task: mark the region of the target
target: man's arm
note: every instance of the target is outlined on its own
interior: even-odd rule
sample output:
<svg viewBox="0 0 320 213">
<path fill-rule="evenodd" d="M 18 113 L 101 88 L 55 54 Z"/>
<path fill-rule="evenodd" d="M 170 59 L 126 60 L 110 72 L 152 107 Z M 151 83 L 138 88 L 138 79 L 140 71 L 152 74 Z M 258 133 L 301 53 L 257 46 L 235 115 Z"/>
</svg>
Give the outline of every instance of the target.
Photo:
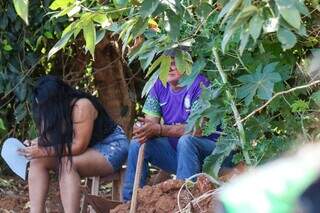
<svg viewBox="0 0 320 213">
<path fill-rule="evenodd" d="M 138 118 L 139 122 L 143 125 L 138 127 L 136 124 L 133 131 L 133 138 L 138 140 L 141 144 L 145 143 L 148 139 L 155 137 L 179 137 L 183 135 L 185 129 L 185 125 L 181 124 L 175 125 L 166 125 L 160 124 L 160 117 L 153 116 L 149 115 L 145 115 L 145 117 L 143 118 Z"/>
</svg>

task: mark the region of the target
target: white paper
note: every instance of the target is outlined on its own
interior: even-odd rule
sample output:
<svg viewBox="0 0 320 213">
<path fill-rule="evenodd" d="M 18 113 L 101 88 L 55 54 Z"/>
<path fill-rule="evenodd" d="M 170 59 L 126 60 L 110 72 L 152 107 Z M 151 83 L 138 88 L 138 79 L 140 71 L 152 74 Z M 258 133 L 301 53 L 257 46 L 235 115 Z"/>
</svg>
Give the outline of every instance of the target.
<svg viewBox="0 0 320 213">
<path fill-rule="evenodd" d="M 1 155 L 12 171 L 19 176 L 24 180 L 26 180 L 27 169 L 27 165 L 29 161 L 25 157 L 18 154 L 17 150 L 21 148 L 25 148 L 25 146 L 18 139 L 14 138 L 8 138 L 3 144 L 1 152 Z"/>
</svg>

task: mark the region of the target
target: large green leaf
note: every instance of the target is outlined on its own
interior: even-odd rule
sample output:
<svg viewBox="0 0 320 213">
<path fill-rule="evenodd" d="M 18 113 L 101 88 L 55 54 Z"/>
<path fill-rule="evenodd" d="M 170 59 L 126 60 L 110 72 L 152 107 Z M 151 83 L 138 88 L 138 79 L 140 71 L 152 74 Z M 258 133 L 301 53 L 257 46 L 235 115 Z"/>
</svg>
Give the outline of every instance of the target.
<svg viewBox="0 0 320 213">
<path fill-rule="evenodd" d="M 309 10 L 304 3 L 304 1 L 298 0 L 295 1 L 296 7 L 299 11 L 300 13 L 306 16 L 310 17 L 310 13 Z"/>
<path fill-rule="evenodd" d="M 67 33 L 54 45 L 53 49 L 52 47 L 48 54 L 48 58 L 49 58 L 65 46 L 70 38 L 73 34 L 73 31 L 71 31 Z"/>
<path fill-rule="evenodd" d="M 152 50 L 145 55 L 144 55 L 141 57 L 139 57 L 140 62 L 143 70 L 147 70 L 145 69 L 149 66 L 157 52 L 156 49 L 154 49 Z"/>
<path fill-rule="evenodd" d="M 203 86 L 201 95 L 197 101 L 193 103 L 191 113 L 187 121 L 187 125 L 185 129 L 185 133 L 189 133 L 193 131 L 194 127 L 199 127 L 199 122 L 202 117 L 210 118 L 209 119 L 208 123 L 214 125 L 213 123 L 216 122 L 216 125 L 215 125 L 213 130 L 215 130 L 215 128 L 220 122 L 222 118 L 222 116 L 219 117 L 218 114 L 221 115 L 221 111 L 220 110 L 216 105 L 210 103 L 212 102 L 214 103 L 216 98 L 220 95 L 221 87 L 217 88 L 212 85 L 208 86 L 210 87 L 204 87 Z M 210 120 L 213 117 L 214 121 Z"/>
<path fill-rule="evenodd" d="M 239 48 L 240 54 L 242 55 L 247 44 L 249 40 L 250 32 L 248 28 L 247 29 L 243 29 L 240 35 L 240 40 L 241 40 Z"/>
<path fill-rule="evenodd" d="M 161 62 L 163 57 L 165 56 L 163 55 L 161 56 L 155 60 L 149 68 L 147 73 L 146 76 L 147 77 L 153 72 L 155 68 L 159 66 Z"/>
<path fill-rule="evenodd" d="M 203 166 L 203 171 L 208 174 L 215 178 L 218 178 L 218 174 L 224 160 L 224 159 L 230 155 L 231 151 L 235 150 L 240 143 L 238 139 L 233 137 L 228 134 L 228 136 L 224 137 L 221 136 L 218 142 L 216 142 L 216 146 L 211 155 L 210 155 L 206 158 L 205 158 Z"/>
<path fill-rule="evenodd" d="M 17 13 L 25 22 L 28 25 L 29 24 L 28 19 L 28 0 L 13 0 L 14 6 Z"/>
<path fill-rule="evenodd" d="M 190 75 L 184 75 L 180 78 L 179 83 L 179 84 L 181 87 L 186 86 L 190 86 L 198 75 L 204 68 L 206 65 L 206 60 L 202 58 L 200 58 L 192 64 L 192 70 Z"/>
<path fill-rule="evenodd" d="M 295 35 L 295 34 L 288 30 L 284 28 L 279 28 L 278 32 L 277 33 L 278 40 L 280 41 L 284 50 L 289 49 L 290 49 L 295 46 L 296 42 L 297 44 L 297 39 Z"/>
<path fill-rule="evenodd" d="M 276 68 L 277 63 L 271 63 L 264 67 L 263 71 L 262 72 L 262 67 L 260 64 L 257 69 L 255 73 L 240 76 L 238 79 L 240 82 L 244 83 L 238 90 L 238 97 L 242 99 L 243 98 L 244 98 L 247 105 L 251 103 L 253 99 L 253 97 L 257 94 L 258 98 L 265 100 L 269 100 L 272 96 L 274 85 L 277 82 L 281 81 L 281 77 L 280 74 L 275 71 L 275 66 Z"/>
<path fill-rule="evenodd" d="M 223 8 L 219 14 L 217 21 L 220 21 L 222 17 L 224 17 L 222 21 L 220 26 L 221 26 L 226 22 L 229 17 L 239 6 L 242 2 L 242 0 L 230 0 Z"/>
<path fill-rule="evenodd" d="M 234 28 L 227 30 L 224 32 L 223 38 L 221 44 L 221 48 L 223 53 L 225 53 L 226 48 L 228 43 L 231 38 L 235 33 L 236 29 Z"/>
<path fill-rule="evenodd" d="M 96 40 L 96 32 L 95 27 L 92 21 L 90 20 L 83 28 L 84 37 L 86 42 L 86 47 L 89 51 L 94 59 L 95 42 Z"/>
<path fill-rule="evenodd" d="M 191 74 L 192 64 L 192 59 L 189 53 L 185 52 L 186 51 L 181 51 L 177 50 L 177 53 L 175 57 L 175 61 L 178 71 L 182 74 L 186 73 L 187 75 Z"/>
<path fill-rule="evenodd" d="M 135 24 L 132 29 L 131 33 L 132 39 L 137 38 L 135 37 L 139 36 L 144 33 L 144 32 L 148 26 L 148 19 L 142 18 L 140 17 Z"/>
<path fill-rule="evenodd" d="M 168 33 L 170 37 L 173 41 L 175 41 L 179 38 L 180 30 L 180 23 L 181 21 L 178 15 L 171 11 L 167 11 L 167 14 L 168 22 L 166 22 L 165 29 Z"/>
<path fill-rule="evenodd" d="M 144 16 L 145 18 L 150 16 L 157 8 L 160 2 L 159 0 L 144 0 L 142 3 L 141 7 L 139 11 L 139 12 L 143 18 Z"/>
<path fill-rule="evenodd" d="M 67 7 L 72 4 L 77 0 L 56 0 L 52 2 L 49 8 L 52 10 L 56 10 L 60 8 L 63 9 L 67 8 Z"/>
<path fill-rule="evenodd" d="M 159 76 L 160 70 L 157 70 L 157 71 L 153 73 L 153 74 L 146 83 L 142 91 L 142 95 L 140 96 L 144 97 L 146 94 L 150 93 L 148 92 L 150 91 L 157 80 Z"/>
<path fill-rule="evenodd" d="M 264 21 L 262 17 L 258 14 L 256 14 L 256 15 L 252 17 L 249 23 L 249 26 L 250 34 L 254 40 L 255 41 L 259 38 Z"/>
<path fill-rule="evenodd" d="M 297 8 L 296 7 L 296 3 L 295 5 L 296 0 L 276 0 L 276 3 L 278 7 L 278 9 L 282 17 L 292 26 L 297 29 L 299 29 L 301 24 L 301 17 L 299 12 Z"/>
<path fill-rule="evenodd" d="M 171 58 L 170 56 L 162 55 L 164 56 L 160 56 L 162 57 L 161 62 L 160 69 L 159 78 L 164 86 L 166 86 L 167 82 L 167 79 L 170 68 L 171 62 Z"/>
</svg>

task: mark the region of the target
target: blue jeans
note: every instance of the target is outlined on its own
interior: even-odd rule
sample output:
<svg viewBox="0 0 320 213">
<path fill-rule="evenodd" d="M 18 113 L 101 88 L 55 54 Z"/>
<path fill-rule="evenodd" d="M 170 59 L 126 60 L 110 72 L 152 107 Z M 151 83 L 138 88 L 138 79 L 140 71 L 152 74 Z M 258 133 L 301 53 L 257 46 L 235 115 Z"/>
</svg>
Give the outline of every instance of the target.
<svg viewBox="0 0 320 213">
<path fill-rule="evenodd" d="M 197 173 L 201 172 L 201 167 L 206 156 L 210 155 L 215 147 L 214 141 L 205 138 L 190 136 L 192 135 L 184 135 L 178 140 L 177 151 L 172 147 L 166 137 L 157 138 L 147 141 L 146 145 L 143 165 L 140 186 L 141 188 L 145 185 L 148 173 L 148 163 L 150 163 L 169 173 L 176 174 L 177 179 L 185 179 Z M 131 140 L 129 150 L 126 173 L 123 188 L 123 199 L 126 201 L 131 200 L 136 167 L 140 145 L 136 140 Z"/>
<path fill-rule="evenodd" d="M 129 143 L 129 141 L 123 129 L 119 126 L 117 126 L 113 133 L 112 133 L 105 138 L 105 139 L 98 143 L 93 146 L 92 148 L 100 152 L 105 158 L 107 162 L 111 164 L 113 171 L 118 171 L 125 162 L 127 158 Z"/>
</svg>

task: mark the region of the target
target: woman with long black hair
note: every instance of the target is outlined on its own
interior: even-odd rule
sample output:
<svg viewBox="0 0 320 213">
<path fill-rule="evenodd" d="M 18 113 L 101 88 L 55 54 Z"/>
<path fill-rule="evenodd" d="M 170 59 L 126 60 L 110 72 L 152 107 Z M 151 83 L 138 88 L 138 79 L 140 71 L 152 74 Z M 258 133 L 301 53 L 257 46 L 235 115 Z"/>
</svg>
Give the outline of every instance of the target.
<svg viewBox="0 0 320 213">
<path fill-rule="evenodd" d="M 80 177 L 93 176 L 104 176 L 114 172 L 120 168 L 127 158 L 128 146 L 128 140 L 122 129 L 110 118 L 97 98 L 83 92 L 74 89 L 57 77 L 53 76 L 46 76 L 39 79 L 33 93 L 33 101 L 32 105 L 33 115 L 38 131 L 38 138 L 31 141 L 26 140 L 25 143 L 29 145 L 25 148 L 18 151 L 30 160 L 30 164 L 28 180 L 29 188 L 29 195 L 32 213 L 39 212 L 45 212 L 45 202 L 48 190 L 49 182 L 49 170 L 56 170 L 59 175 L 60 195 L 64 211 L 68 213 L 79 212 L 80 208 Z"/>
</svg>

